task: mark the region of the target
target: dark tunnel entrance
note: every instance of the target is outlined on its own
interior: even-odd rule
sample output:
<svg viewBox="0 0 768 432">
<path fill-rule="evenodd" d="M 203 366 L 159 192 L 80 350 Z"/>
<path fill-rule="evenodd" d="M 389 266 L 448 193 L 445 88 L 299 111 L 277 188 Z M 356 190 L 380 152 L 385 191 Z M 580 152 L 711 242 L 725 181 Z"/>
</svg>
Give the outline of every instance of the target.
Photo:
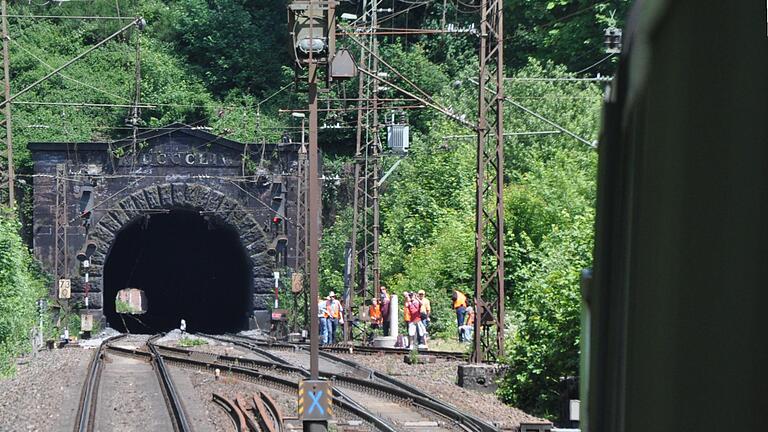
<svg viewBox="0 0 768 432">
<path fill-rule="evenodd" d="M 220 333 L 247 329 L 252 306 L 251 266 L 239 239 L 239 234 L 232 228 L 200 216 L 196 211 L 174 210 L 169 212 L 147 215 L 128 224 L 118 233 L 106 260 L 104 270 L 104 314 L 109 325 L 117 330 L 135 333 L 151 333 L 178 328 L 181 320 L 185 319 L 188 331 Z M 137 288 L 145 292 L 147 305 L 146 313 L 140 315 L 120 314 L 116 312 L 115 299 L 118 291 L 127 288 Z"/>
</svg>

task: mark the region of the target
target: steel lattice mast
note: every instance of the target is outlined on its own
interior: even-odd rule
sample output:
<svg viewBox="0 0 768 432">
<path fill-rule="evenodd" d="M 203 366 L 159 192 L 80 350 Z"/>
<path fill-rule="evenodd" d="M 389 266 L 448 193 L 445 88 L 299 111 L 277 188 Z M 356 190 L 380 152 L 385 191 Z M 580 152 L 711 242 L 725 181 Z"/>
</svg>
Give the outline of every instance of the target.
<svg viewBox="0 0 768 432">
<path fill-rule="evenodd" d="M 379 129 L 379 82 L 361 71 L 359 75 L 358 116 L 357 123 L 353 209 L 352 252 L 352 265 L 350 283 L 351 294 L 356 291 L 365 300 L 373 296 L 378 296 L 380 284 L 379 245 L 379 186 L 381 145 Z M 380 0 L 364 1 L 364 21 L 370 18 L 370 32 L 367 42 L 369 48 L 362 48 L 360 64 L 374 76 L 378 74 L 379 65 L 378 56 L 378 42 L 374 33 L 378 25 L 377 11 Z M 369 286 L 369 282 L 373 282 L 373 290 Z"/>
<path fill-rule="evenodd" d="M 503 190 L 504 186 L 503 121 L 503 0 L 481 0 L 481 27 L 479 85 L 476 211 L 475 276 L 474 302 L 476 309 L 473 362 L 478 363 L 487 360 L 491 357 L 500 358 L 504 352 L 504 213 Z M 491 331 L 495 326 L 495 342 Z"/>
<path fill-rule="evenodd" d="M 304 140 L 304 130 L 302 127 L 302 134 L 301 145 L 298 156 L 297 177 L 297 199 L 295 224 L 296 228 L 295 239 L 296 239 L 295 250 L 296 261 L 295 262 L 295 270 L 301 275 L 301 279 L 302 286 L 306 285 L 308 269 L 307 255 L 308 243 L 307 235 L 308 217 L 308 160 L 307 149 Z M 305 326 L 309 319 L 308 302 L 317 300 L 315 299 L 309 299 L 308 294 L 306 289 L 302 289 L 305 302 L 304 307 L 304 312 Z"/>
</svg>

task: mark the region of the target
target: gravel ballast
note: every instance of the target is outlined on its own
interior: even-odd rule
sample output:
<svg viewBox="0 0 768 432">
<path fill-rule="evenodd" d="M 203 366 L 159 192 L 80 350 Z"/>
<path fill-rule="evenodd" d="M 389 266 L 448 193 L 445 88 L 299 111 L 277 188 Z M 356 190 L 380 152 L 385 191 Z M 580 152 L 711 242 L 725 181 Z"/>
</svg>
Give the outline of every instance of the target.
<svg viewBox="0 0 768 432">
<path fill-rule="evenodd" d="M 494 423 L 504 429 L 518 429 L 521 422 L 544 422 L 546 421 L 530 415 L 521 410 L 503 403 L 493 394 L 485 394 L 465 389 L 456 385 L 458 365 L 464 363 L 457 361 L 441 361 L 436 363 L 408 365 L 404 363 L 402 356 L 394 356 L 390 355 L 380 356 L 357 355 L 341 354 L 340 357 L 357 362 L 372 369 L 389 375 L 416 387 L 451 405 L 465 412 Z"/>
<path fill-rule="evenodd" d="M 91 357 L 95 351 L 76 348 L 66 348 L 39 352 L 35 358 L 28 359 L 26 363 L 18 365 L 16 375 L 12 378 L 0 380 L 0 431 L 43 431 L 72 430 L 77 412 L 77 408 L 83 383 Z"/>
</svg>

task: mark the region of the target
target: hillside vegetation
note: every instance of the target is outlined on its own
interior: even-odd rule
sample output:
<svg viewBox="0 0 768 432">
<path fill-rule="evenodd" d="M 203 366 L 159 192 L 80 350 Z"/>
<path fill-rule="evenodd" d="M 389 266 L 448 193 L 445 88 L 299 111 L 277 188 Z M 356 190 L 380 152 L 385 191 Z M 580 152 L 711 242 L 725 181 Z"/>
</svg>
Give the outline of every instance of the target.
<svg viewBox="0 0 768 432">
<path fill-rule="evenodd" d="M 291 119 L 277 110 L 303 107 L 307 100 L 301 85 L 288 86 L 294 79 L 286 25 L 285 0 L 98 0 L 47 3 L 11 2 L 11 15 L 142 16 L 148 21 L 145 30 L 130 29 L 22 97 L 13 105 L 16 166 L 22 180 L 32 172 L 26 144 L 32 141 L 109 141 L 129 134 L 130 105 L 136 101 L 136 57 L 141 59 L 140 77 L 140 127 L 157 127 L 176 121 L 213 128 L 213 132 L 244 142 L 279 139 Z M 509 136 L 505 143 L 506 274 L 509 372 L 499 393 L 503 399 L 539 415 L 555 414 L 558 378 L 577 374 L 579 342 L 579 271 L 591 265 L 595 197 L 596 151 L 530 115 L 509 105 L 504 112 L 505 130 L 510 133 L 541 132 L 545 134 Z M 448 299 L 453 288 L 471 292 L 473 272 L 475 139 L 453 138 L 473 132 L 431 110 L 408 111 L 412 134 L 412 150 L 382 188 L 382 281 L 396 292 L 424 289 L 433 300 L 435 336 L 454 337 L 455 325 Z M 505 0 L 505 52 L 508 76 L 522 78 L 561 78 L 612 72 L 612 61 L 604 56 L 602 45 L 603 29 L 626 12 L 627 0 L 596 2 L 584 0 Z M 477 37 L 465 34 L 382 38 L 382 56 L 441 103 L 472 122 L 476 117 Z M 325 175 L 341 180 L 325 183 L 321 266 L 322 290 L 343 291 L 343 252 L 350 235 L 355 112 L 324 114 L 320 122 L 344 127 L 321 131 Z M 12 86 L 16 92 L 119 29 L 125 23 L 105 20 L 10 18 Z M 32 323 L 30 312 L 45 289 L 35 276 L 13 218 L 5 217 L 0 233 L 2 265 L 0 276 L 0 362 L 20 353 L 22 337 Z M 591 142 L 598 137 L 601 84 L 581 81 L 509 80 L 506 96 Z M 439 28 L 443 20 L 462 28 L 478 23 L 476 1 L 394 1 L 383 4 L 402 12 L 388 22 L 388 27 Z M 356 98 L 356 80 L 333 87 L 331 95 Z M 49 103 L 80 102 L 121 105 L 112 107 L 73 107 Z M 341 2 L 340 12 L 359 13 L 361 2 Z M 20 213 L 28 231 L 30 202 L 23 202 Z M 388 168 L 397 158 L 386 154 L 383 164 Z M 341 38 L 340 46 L 355 46 Z"/>
</svg>

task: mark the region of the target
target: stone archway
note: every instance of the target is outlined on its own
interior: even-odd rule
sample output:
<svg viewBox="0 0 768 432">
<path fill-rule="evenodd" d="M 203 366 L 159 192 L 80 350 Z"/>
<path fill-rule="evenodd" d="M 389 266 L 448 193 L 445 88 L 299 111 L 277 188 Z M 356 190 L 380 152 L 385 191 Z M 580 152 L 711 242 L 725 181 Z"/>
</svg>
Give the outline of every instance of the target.
<svg viewBox="0 0 768 432">
<path fill-rule="evenodd" d="M 239 241 L 249 260 L 253 282 L 253 311 L 267 310 L 272 294 L 272 261 L 266 251 L 266 238 L 261 226 L 251 213 L 235 200 L 218 191 L 201 184 L 167 183 L 147 187 L 137 191 L 122 199 L 95 222 L 87 237 L 84 250 L 80 257 L 89 259 L 90 292 L 96 297 L 92 307 L 102 310 L 104 286 L 104 268 L 107 258 L 119 232 L 130 223 L 147 214 L 161 210 L 194 210 L 230 227 L 239 234 Z"/>
</svg>

